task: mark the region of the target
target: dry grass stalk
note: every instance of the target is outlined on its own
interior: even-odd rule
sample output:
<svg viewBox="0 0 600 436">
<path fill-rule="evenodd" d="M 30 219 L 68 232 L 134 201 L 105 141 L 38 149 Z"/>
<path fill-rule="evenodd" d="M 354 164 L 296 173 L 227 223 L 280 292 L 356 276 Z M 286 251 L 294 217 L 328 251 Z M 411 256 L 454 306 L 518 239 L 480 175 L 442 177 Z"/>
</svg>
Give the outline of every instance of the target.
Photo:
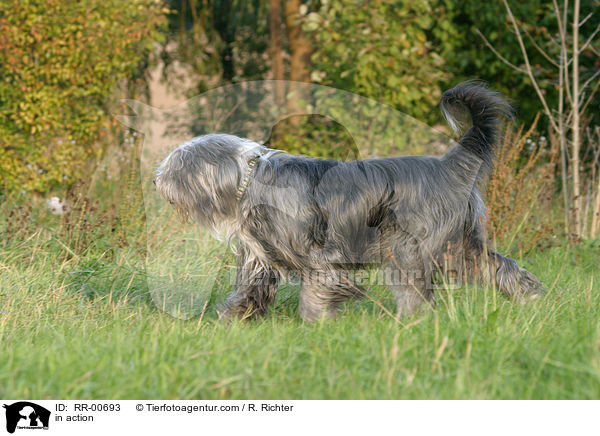
<svg viewBox="0 0 600 436">
<path fill-rule="evenodd" d="M 551 138 L 549 148 L 547 139 L 535 133 L 539 116 L 525 133 L 523 126 L 514 134 L 509 125 L 506 129 L 502 146 L 498 153 L 498 157 L 495 169 L 487 185 L 488 229 L 490 237 L 505 250 L 517 248 L 526 252 L 532 249 L 549 245 L 556 236 L 560 227 L 553 209 L 554 185 L 554 174 L 559 155 L 559 143 Z"/>
</svg>

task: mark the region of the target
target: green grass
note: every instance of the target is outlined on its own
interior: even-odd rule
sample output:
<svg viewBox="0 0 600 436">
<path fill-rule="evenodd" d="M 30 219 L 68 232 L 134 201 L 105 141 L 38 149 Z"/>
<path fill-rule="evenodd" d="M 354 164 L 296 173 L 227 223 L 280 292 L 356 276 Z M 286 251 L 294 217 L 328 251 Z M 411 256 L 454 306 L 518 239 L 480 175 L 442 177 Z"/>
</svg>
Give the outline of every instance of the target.
<svg viewBox="0 0 600 436">
<path fill-rule="evenodd" d="M 60 255 L 60 244 L 45 230 L 26 240 L 0 247 L 0 398 L 109 398 L 113 399 L 156 398 L 234 399 L 247 398 L 316 399 L 600 399 L 600 250 L 597 243 L 569 249 L 557 246 L 520 263 L 538 275 L 551 291 L 541 300 L 522 306 L 488 290 L 468 288 L 438 294 L 435 309 L 399 322 L 385 313 L 372 299 L 349 303 L 338 320 L 306 324 L 299 319 L 297 289 L 292 286 L 282 289 L 270 314 L 262 320 L 227 323 L 217 320 L 216 309 L 228 289 L 216 289 L 202 315 L 181 321 L 159 310 L 149 294 L 139 253 L 132 248 L 98 250 L 74 257 Z M 371 296 L 393 312 L 392 298 L 379 288 L 373 289 Z"/>
</svg>

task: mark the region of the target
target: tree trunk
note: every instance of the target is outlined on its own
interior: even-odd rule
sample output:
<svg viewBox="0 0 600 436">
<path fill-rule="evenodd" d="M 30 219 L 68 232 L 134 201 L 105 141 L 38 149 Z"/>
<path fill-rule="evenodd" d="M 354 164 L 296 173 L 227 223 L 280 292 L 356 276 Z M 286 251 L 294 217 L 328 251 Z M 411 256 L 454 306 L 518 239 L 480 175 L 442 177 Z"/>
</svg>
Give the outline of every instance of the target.
<svg viewBox="0 0 600 436">
<path fill-rule="evenodd" d="M 597 181 L 596 191 L 596 195 L 592 212 L 592 221 L 590 231 L 590 237 L 594 238 L 600 235 L 600 174 Z"/>
<path fill-rule="evenodd" d="M 559 91 L 558 114 L 558 129 L 561 157 L 561 170 L 564 210 L 565 230 L 567 235 L 570 235 L 569 202 L 567 149 L 566 132 L 564 113 L 565 86 L 569 86 L 566 80 L 566 72 L 568 68 L 568 52 L 565 39 L 561 36 L 566 34 L 567 16 L 567 5 L 565 0 L 564 11 L 564 18 L 562 22 L 560 20 L 558 7 L 557 10 L 557 19 L 560 27 L 561 39 L 559 69 Z"/>
<path fill-rule="evenodd" d="M 574 233 L 577 238 L 581 238 L 582 220 L 582 203 L 580 175 L 580 161 L 579 157 L 580 153 L 580 124 L 579 101 L 581 97 L 579 91 L 579 48 L 578 44 L 580 0 L 575 0 L 573 18 L 573 47 L 572 70 L 572 109 L 573 113 L 572 126 L 572 161 L 573 189 L 574 227 Z"/>
<path fill-rule="evenodd" d="M 590 238 L 595 238 L 600 235 L 600 172 L 599 172 L 596 183 L 596 194 L 594 204 L 592 211 L 592 220 L 590 234 Z M 595 136 L 600 146 L 600 126 L 595 126 Z"/>
<path fill-rule="evenodd" d="M 274 79 L 278 81 L 275 85 L 275 99 L 278 106 L 282 108 L 285 103 L 285 100 L 284 67 L 282 52 L 282 33 L 281 10 L 281 0 L 270 0 L 270 47 L 271 51 L 272 67 Z"/>
<path fill-rule="evenodd" d="M 290 81 L 309 82 L 310 78 L 310 64 L 311 46 L 310 42 L 306 37 L 302 28 L 302 24 L 303 18 L 300 13 L 301 0 L 284 0 L 285 14 L 285 18 L 290 50 Z M 298 101 L 303 98 L 298 87 L 291 83 L 288 90 L 287 107 L 288 113 L 299 112 L 301 109 Z M 292 124 L 297 124 L 297 122 L 292 121 Z"/>
</svg>

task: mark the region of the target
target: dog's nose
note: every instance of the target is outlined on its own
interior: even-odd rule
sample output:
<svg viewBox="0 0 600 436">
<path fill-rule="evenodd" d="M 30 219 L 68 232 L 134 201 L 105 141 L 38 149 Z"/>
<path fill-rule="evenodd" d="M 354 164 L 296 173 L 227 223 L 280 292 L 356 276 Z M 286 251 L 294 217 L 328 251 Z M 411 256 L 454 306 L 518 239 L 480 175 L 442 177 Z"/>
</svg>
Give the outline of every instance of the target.
<svg viewBox="0 0 600 436">
<path fill-rule="evenodd" d="M 153 179 L 152 181 L 155 186 L 156 184 L 156 179 Z"/>
</svg>

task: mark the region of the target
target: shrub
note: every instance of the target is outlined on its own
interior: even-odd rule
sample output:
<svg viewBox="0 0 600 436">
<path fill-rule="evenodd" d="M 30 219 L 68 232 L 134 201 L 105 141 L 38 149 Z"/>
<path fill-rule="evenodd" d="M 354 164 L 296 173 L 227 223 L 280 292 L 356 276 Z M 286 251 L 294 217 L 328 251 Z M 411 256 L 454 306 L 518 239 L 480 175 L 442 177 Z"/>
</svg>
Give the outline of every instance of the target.
<svg viewBox="0 0 600 436">
<path fill-rule="evenodd" d="M 445 71 L 445 62 L 441 54 L 443 49 L 432 42 L 436 34 L 442 32 L 446 40 L 453 31 L 444 7 L 440 4 L 423 0 L 392 2 L 388 1 L 366 2 L 357 2 L 353 0 L 345 0 L 333 2 L 324 2 L 320 10 L 307 15 L 306 30 L 314 36 L 315 50 L 312 58 L 314 69 L 311 79 L 320 83 L 360 94 L 396 108 L 425 121 L 436 121 L 439 117 L 438 110 L 432 111 L 437 105 L 441 96 L 440 81 L 450 78 Z"/>
<path fill-rule="evenodd" d="M 47 0 L 43 2 L 31 0 L 0 0 L 0 10 L 11 12 L 0 15 L 0 105 L 0 183 L 4 191 L 30 191 L 45 192 L 60 184 L 70 184 L 82 175 L 85 162 L 100 151 L 98 140 L 111 119 L 106 106 L 111 91 L 123 79 L 141 74 L 147 55 L 160 35 L 166 11 L 159 0 L 135 0 L 124 2 L 117 0 L 93 0 L 79 1 Z"/>
</svg>

